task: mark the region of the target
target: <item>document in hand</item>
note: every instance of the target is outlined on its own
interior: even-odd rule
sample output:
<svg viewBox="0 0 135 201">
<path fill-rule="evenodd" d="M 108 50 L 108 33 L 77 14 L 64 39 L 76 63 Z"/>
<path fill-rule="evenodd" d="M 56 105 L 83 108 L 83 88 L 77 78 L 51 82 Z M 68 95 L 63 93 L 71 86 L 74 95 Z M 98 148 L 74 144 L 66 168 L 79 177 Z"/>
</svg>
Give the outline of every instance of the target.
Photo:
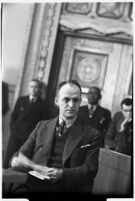
<svg viewBox="0 0 135 201">
<path fill-rule="evenodd" d="M 39 171 L 32 170 L 34 171 L 29 171 L 29 175 L 30 173 L 31 175 L 36 177 L 42 180 L 46 179 L 49 180 L 50 180 L 50 177 L 46 175 L 44 175 L 38 172 Z"/>
</svg>

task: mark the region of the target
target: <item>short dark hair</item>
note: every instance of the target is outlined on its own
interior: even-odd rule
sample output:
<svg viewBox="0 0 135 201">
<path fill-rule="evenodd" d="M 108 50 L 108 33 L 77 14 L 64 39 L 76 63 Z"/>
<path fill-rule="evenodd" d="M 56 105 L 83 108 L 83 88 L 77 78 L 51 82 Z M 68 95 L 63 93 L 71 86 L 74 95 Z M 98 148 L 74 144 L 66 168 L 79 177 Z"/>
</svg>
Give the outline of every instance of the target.
<svg viewBox="0 0 135 201">
<path fill-rule="evenodd" d="M 121 108 L 123 104 L 124 104 L 128 106 L 133 105 L 133 103 L 132 98 L 127 98 L 123 99 L 121 103 Z"/>
<path fill-rule="evenodd" d="M 64 85 L 68 84 L 75 85 L 79 88 L 80 92 L 80 96 L 82 92 L 80 84 L 75 80 L 66 80 L 68 81 L 63 81 L 59 83 L 58 84 L 56 88 L 56 96 L 57 96 L 60 90 Z"/>
<path fill-rule="evenodd" d="M 91 86 L 89 89 L 88 95 L 89 93 L 92 88 L 97 90 L 97 92 L 100 100 L 102 96 L 101 95 L 101 89 L 100 88 L 95 86 Z"/>
</svg>

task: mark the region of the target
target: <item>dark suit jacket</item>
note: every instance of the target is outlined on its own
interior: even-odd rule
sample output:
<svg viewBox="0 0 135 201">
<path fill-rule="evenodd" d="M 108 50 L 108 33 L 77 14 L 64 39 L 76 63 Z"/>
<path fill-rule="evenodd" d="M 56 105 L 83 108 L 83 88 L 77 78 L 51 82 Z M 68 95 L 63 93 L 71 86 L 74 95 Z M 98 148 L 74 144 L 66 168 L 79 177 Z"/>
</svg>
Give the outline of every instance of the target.
<svg viewBox="0 0 135 201">
<path fill-rule="evenodd" d="M 94 128 L 98 129 L 101 132 L 102 136 L 102 146 L 104 145 L 104 141 L 105 135 L 109 126 L 111 119 L 111 112 L 109 110 L 98 105 L 96 109 L 91 118 L 89 118 L 89 112 L 87 104 L 86 106 L 81 106 L 79 110 L 78 117 L 80 120 L 88 124 Z"/>
<path fill-rule="evenodd" d="M 29 98 L 29 96 L 21 96 L 23 97 L 19 97 L 16 103 L 13 111 L 11 115 L 11 120 L 10 125 L 11 131 L 11 135 L 16 137 L 17 138 L 26 140 L 28 137 L 28 136 L 32 131 L 38 122 L 42 120 L 46 120 L 47 118 L 47 102 L 39 98 L 37 100 L 35 103 L 30 103 Z"/>
<path fill-rule="evenodd" d="M 98 160 L 99 150 L 101 142 L 100 134 L 98 130 L 94 129 L 88 125 L 84 125 L 77 121 L 72 126 L 70 129 L 70 132 L 66 141 L 62 157 L 63 165 L 63 173 L 64 187 L 65 191 L 92 191 L 93 182 L 98 170 Z M 54 118 L 56 119 L 46 121 L 42 121 L 38 123 L 38 124 L 29 137 L 29 138 L 19 151 L 25 155 L 30 158 L 38 164 L 47 165 L 50 158 L 52 149 L 55 130 L 56 123 L 58 118 Z M 91 146 L 85 146 L 89 144 Z"/>
<path fill-rule="evenodd" d="M 132 150 L 133 134 L 133 123 L 132 121 L 127 123 L 125 126 L 125 129 L 121 132 L 119 131 L 121 126 L 121 124 L 124 120 L 124 116 L 123 116 L 122 112 L 116 112 L 110 124 L 106 137 L 106 144 L 110 146 L 110 147 L 114 147 L 115 150 L 124 154 L 132 155 L 131 154 Z M 120 150 L 119 148 L 120 146 Z"/>
<path fill-rule="evenodd" d="M 8 94 L 8 84 L 3 81 L 2 82 L 2 115 L 5 115 L 9 110 Z"/>
</svg>

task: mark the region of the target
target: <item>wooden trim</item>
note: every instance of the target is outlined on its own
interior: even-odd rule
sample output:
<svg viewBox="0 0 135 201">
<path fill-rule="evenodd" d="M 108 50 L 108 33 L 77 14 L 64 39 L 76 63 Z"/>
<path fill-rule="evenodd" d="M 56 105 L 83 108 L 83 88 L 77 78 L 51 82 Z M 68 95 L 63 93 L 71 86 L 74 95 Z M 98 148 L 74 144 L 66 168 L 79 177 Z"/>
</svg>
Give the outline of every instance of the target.
<svg viewBox="0 0 135 201">
<path fill-rule="evenodd" d="M 104 36 L 96 35 L 96 34 L 94 35 L 86 33 L 72 32 L 74 31 L 64 30 L 61 25 L 61 31 L 63 31 L 63 33 L 65 36 L 69 36 L 76 37 L 85 38 L 92 39 L 100 41 L 109 42 L 118 43 L 122 44 L 133 45 L 133 39 L 129 39 L 125 38 L 127 39 L 120 38 L 116 38 L 108 36 Z"/>
</svg>

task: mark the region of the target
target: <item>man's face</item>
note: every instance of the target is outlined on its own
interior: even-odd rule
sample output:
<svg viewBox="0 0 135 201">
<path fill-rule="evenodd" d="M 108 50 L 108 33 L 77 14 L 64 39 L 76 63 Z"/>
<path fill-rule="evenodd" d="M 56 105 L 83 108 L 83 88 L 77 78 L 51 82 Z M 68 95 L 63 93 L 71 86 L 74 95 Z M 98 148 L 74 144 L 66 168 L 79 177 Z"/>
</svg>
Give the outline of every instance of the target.
<svg viewBox="0 0 135 201">
<path fill-rule="evenodd" d="M 95 88 L 90 88 L 88 96 L 88 100 L 89 104 L 96 104 L 94 105 L 98 104 L 99 98 L 99 93 L 97 89 Z"/>
<path fill-rule="evenodd" d="M 130 106 L 123 104 L 122 107 L 122 112 L 125 118 L 127 119 L 131 119 L 132 117 L 132 105 L 128 105 Z"/>
<path fill-rule="evenodd" d="M 56 98 L 56 103 L 59 107 L 60 116 L 65 119 L 71 119 L 75 117 L 77 115 L 81 101 L 81 94 L 80 89 L 75 85 L 71 84 L 67 84 L 63 86 L 60 90 Z"/>
<path fill-rule="evenodd" d="M 37 97 L 39 95 L 40 91 L 39 84 L 35 81 L 30 81 L 29 86 L 29 95 L 35 97 Z"/>
</svg>

